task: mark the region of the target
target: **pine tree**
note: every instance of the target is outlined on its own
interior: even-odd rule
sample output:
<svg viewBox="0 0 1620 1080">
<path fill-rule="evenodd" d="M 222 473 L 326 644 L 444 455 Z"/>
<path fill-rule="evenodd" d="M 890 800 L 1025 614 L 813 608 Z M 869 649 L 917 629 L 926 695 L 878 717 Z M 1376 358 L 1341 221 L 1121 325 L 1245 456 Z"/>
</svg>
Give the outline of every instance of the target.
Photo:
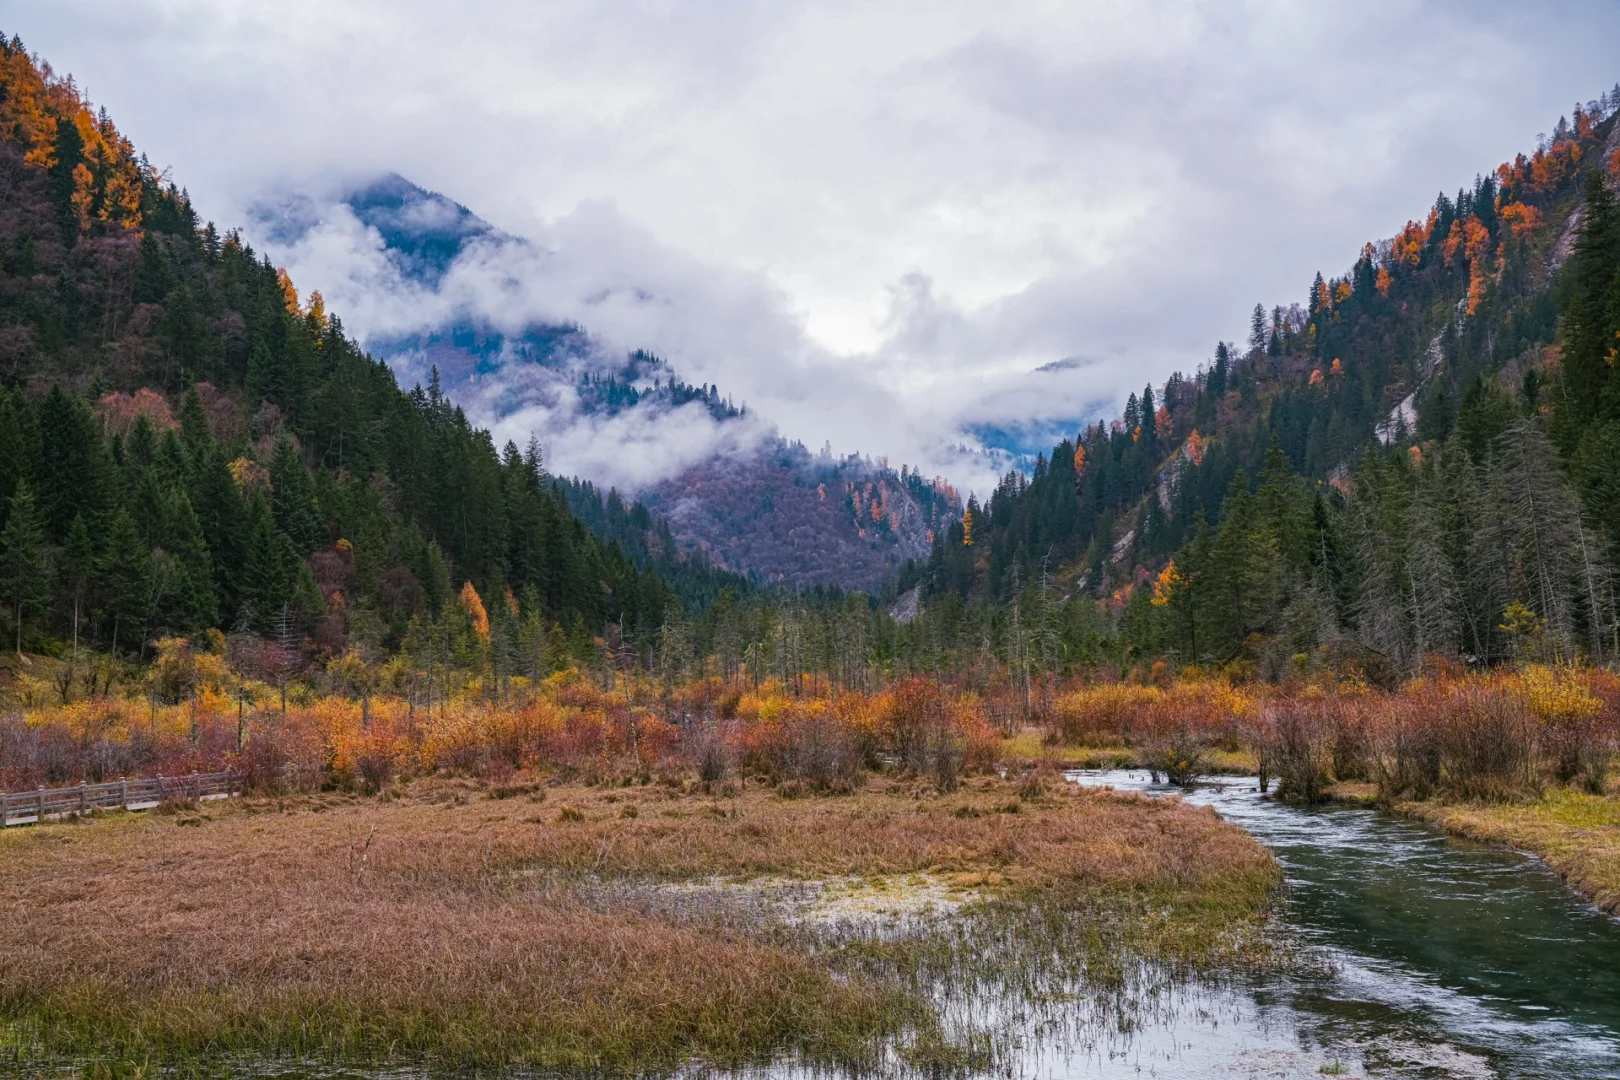
<svg viewBox="0 0 1620 1080">
<path fill-rule="evenodd" d="M 106 606 L 106 613 L 113 620 L 112 649 L 116 654 L 120 642 L 132 636 L 144 643 L 144 629 L 150 608 L 151 586 L 151 554 L 142 539 L 135 521 L 128 510 L 118 510 L 107 533 L 106 546 L 98 565 L 98 589 Z"/>
<path fill-rule="evenodd" d="M 81 615 L 96 572 L 96 561 L 94 548 L 89 531 L 82 516 L 75 516 L 60 554 L 57 567 L 61 591 L 70 599 L 74 657 L 76 661 L 79 639 Z"/>
<path fill-rule="evenodd" d="M 1227 391 L 1230 365 L 1229 351 L 1225 343 L 1221 342 L 1217 345 L 1214 362 L 1207 379 L 1206 385 L 1209 395 L 1216 400 L 1223 398 Z"/>
<path fill-rule="evenodd" d="M 113 503 L 113 472 L 104 439 L 88 405 L 81 399 L 69 395 L 59 387 L 53 387 L 38 406 L 39 446 L 34 484 L 48 539 L 60 543 L 75 516 L 82 515 L 93 532 L 105 525 Z"/>
<path fill-rule="evenodd" d="M 247 538 L 244 547 L 243 569 L 238 590 L 239 620 L 262 633 L 268 633 L 285 606 L 290 604 L 296 557 L 288 540 L 277 528 L 266 496 L 261 491 L 255 493 L 249 505 Z"/>
<path fill-rule="evenodd" d="M 324 546 L 326 541 L 326 527 L 317 508 L 312 479 L 300 453 L 290 437 L 283 435 L 277 440 L 269 467 L 272 492 L 271 503 L 276 526 L 287 536 L 299 557 L 306 556 Z"/>
<path fill-rule="evenodd" d="M 431 617 L 437 619 L 451 596 L 450 572 L 437 541 L 430 541 L 424 546 L 420 561 L 419 578 L 426 596 Z"/>
<path fill-rule="evenodd" d="M 180 629 L 194 630 L 216 625 L 219 615 L 212 562 L 199 521 L 185 492 L 176 488 L 164 501 L 162 546 L 178 567 L 180 576 L 171 613 L 175 626 Z"/>
<path fill-rule="evenodd" d="M 31 486 L 24 480 L 17 483 L 11 495 L 5 527 L 0 532 L 0 594 L 6 597 L 14 622 L 16 651 L 20 657 L 25 619 L 44 610 L 50 599 L 44 535 Z"/>
</svg>

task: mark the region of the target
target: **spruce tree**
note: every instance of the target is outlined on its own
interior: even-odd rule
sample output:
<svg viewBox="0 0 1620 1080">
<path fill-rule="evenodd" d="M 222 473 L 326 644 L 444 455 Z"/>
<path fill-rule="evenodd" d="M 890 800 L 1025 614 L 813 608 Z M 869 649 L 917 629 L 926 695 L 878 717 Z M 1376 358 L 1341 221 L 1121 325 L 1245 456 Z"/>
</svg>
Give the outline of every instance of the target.
<svg viewBox="0 0 1620 1080">
<path fill-rule="evenodd" d="M 216 625 L 219 616 L 212 561 L 196 514 L 186 493 L 176 488 L 164 501 L 162 546 L 177 565 L 180 575 L 172 611 L 176 628 L 190 631 Z"/>
<path fill-rule="evenodd" d="M 144 630 L 150 608 L 151 588 L 151 555 L 130 512 L 121 508 L 113 518 L 107 534 L 106 546 L 98 565 L 98 588 L 112 623 L 112 649 L 116 655 L 121 641 L 126 641 L 133 635 L 138 642 L 144 642 Z"/>
<path fill-rule="evenodd" d="M 299 562 L 295 570 L 290 601 L 293 615 L 300 626 L 308 632 L 327 611 L 325 599 L 307 562 Z"/>
<path fill-rule="evenodd" d="M 206 445 L 194 467 L 194 479 L 190 487 L 189 496 L 215 571 L 215 587 L 222 611 L 228 615 L 235 612 L 238 606 L 236 598 L 247 532 L 246 510 L 242 496 L 218 444 Z"/>
<path fill-rule="evenodd" d="M 1200 635 L 1207 643 L 1206 648 L 1220 660 L 1232 659 L 1238 653 L 1249 630 L 1248 618 L 1252 611 L 1253 599 L 1247 591 L 1251 581 L 1252 500 L 1242 469 L 1235 473 L 1221 506 L 1222 520 L 1214 536 L 1205 565 L 1208 588 L 1204 591 L 1208 602 L 1205 606 L 1206 626 Z"/>
<path fill-rule="evenodd" d="M 1599 169 L 1588 173 L 1585 191 L 1585 212 L 1572 266 L 1573 283 L 1565 326 L 1564 375 L 1567 393 L 1562 403 L 1576 424 L 1582 423 L 1606 403 L 1610 417 L 1619 414 L 1603 397 L 1612 370 L 1605 357 L 1619 344 L 1613 338 L 1614 329 L 1620 328 L 1620 209 Z"/>
<path fill-rule="evenodd" d="M 326 545 L 326 529 L 316 504 L 313 481 L 299 451 L 290 437 L 283 435 L 277 439 L 269 467 L 271 486 L 271 504 L 276 525 L 287 537 L 300 557 L 306 556 Z"/>
<path fill-rule="evenodd" d="M 33 428 L 33 411 L 23 394 L 0 389 L 0 525 L 4 519 L 4 508 L 8 506 L 18 481 L 28 477 L 36 450 L 36 437 Z"/>
<path fill-rule="evenodd" d="M 1217 345 L 1214 362 L 1206 381 L 1206 389 L 1210 396 L 1218 401 L 1227 393 L 1230 364 L 1229 351 L 1225 343 L 1221 342 Z"/>
<path fill-rule="evenodd" d="M 449 569 L 437 541 L 429 541 L 424 547 L 419 560 L 418 575 L 425 593 L 431 617 L 437 620 L 451 593 L 451 583 Z"/>
<path fill-rule="evenodd" d="M 184 396 L 179 416 L 181 437 L 187 448 L 194 466 L 215 442 L 198 390 L 194 386 L 189 388 Z"/>
<path fill-rule="evenodd" d="M 59 542 L 65 537 L 74 517 L 82 514 L 93 532 L 106 525 L 113 502 L 113 474 L 104 439 L 87 403 L 55 386 L 41 401 L 38 408 L 38 448 L 34 480 L 48 540 Z"/>
<path fill-rule="evenodd" d="M 5 595 L 14 623 L 16 652 L 21 655 L 24 620 L 45 610 L 50 597 L 44 535 L 31 486 L 24 480 L 17 483 L 11 495 L 5 526 L 0 532 L 0 595 Z"/>
<path fill-rule="evenodd" d="M 247 538 L 244 547 L 243 567 L 238 592 L 240 620 L 262 633 L 269 633 L 284 606 L 290 604 L 296 557 L 287 538 L 277 529 L 270 507 L 269 499 L 260 491 L 255 491 L 249 505 Z"/>
<path fill-rule="evenodd" d="M 59 556 L 57 568 L 60 592 L 66 597 L 71 605 L 71 629 L 75 658 L 77 653 L 81 618 L 96 571 L 96 560 L 94 546 L 83 517 L 75 515 Z"/>
<path fill-rule="evenodd" d="M 1249 341 L 1250 353 L 1255 354 L 1263 354 L 1267 346 L 1267 326 L 1265 309 L 1262 304 L 1257 303 L 1251 313 L 1251 321 Z"/>
<path fill-rule="evenodd" d="M 256 408 L 259 403 L 276 399 L 281 395 L 281 380 L 279 366 L 265 341 L 257 339 L 251 348 L 245 379 L 245 388 L 250 408 Z"/>
</svg>

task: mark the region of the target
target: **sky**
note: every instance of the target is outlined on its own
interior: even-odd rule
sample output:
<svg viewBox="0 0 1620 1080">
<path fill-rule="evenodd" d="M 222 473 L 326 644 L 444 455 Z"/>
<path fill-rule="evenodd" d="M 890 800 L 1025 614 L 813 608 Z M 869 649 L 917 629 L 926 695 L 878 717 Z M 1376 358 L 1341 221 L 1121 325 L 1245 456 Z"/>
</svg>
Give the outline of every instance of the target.
<svg viewBox="0 0 1620 1080">
<path fill-rule="evenodd" d="M 953 451 L 984 426 L 1049 428 L 1117 414 L 1127 393 L 1208 360 L 1218 339 L 1242 339 L 1252 305 L 1302 302 L 1313 273 L 1343 273 L 1365 241 L 1390 236 L 1434 200 L 1534 143 L 1573 107 L 1620 81 L 1620 5 L 1612 3 L 1243 2 L 917 2 L 781 3 L 435 0 L 7 0 L 0 23 L 83 88 L 155 164 L 171 168 L 204 216 L 230 226 L 270 192 L 324 192 L 389 171 L 453 198 L 508 233 L 530 239 L 544 258 L 462 282 L 487 315 L 574 319 L 612 347 L 652 349 L 692 382 L 713 382 L 790 437 L 945 472 L 982 493 L 992 470 Z M 320 287 L 354 333 L 400 329 L 419 297 L 382 294 L 370 239 L 338 220 L 316 244 L 279 252 L 303 288 Z M 574 433 L 579 461 L 611 462 L 614 430 Z M 654 443 L 636 445 L 653 462 L 696 452 L 690 442 L 664 455 Z"/>
</svg>

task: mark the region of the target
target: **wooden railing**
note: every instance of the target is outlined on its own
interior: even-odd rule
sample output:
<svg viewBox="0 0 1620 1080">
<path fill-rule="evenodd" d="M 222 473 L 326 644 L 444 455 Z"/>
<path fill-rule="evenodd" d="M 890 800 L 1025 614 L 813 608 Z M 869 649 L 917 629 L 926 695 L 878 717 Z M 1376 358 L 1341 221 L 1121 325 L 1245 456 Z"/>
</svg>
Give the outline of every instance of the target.
<svg viewBox="0 0 1620 1080">
<path fill-rule="evenodd" d="M 231 771 L 140 779 L 123 779 L 109 783 L 89 784 L 16 793 L 0 793 L 0 828 L 15 825 L 32 824 L 86 812 L 96 808 L 134 810 L 150 809 L 166 802 L 228 797 L 241 791 L 241 777 Z"/>
</svg>

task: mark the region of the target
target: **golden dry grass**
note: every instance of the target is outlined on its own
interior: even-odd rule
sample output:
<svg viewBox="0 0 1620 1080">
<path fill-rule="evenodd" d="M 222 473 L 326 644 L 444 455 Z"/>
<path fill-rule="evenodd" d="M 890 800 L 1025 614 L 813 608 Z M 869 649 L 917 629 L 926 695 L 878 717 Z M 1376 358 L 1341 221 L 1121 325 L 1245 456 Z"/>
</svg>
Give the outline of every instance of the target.
<svg viewBox="0 0 1620 1080">
<path fill-rule="evenodd" d="M 331 795 L 11 831 L 0 837 L 0 1004 L 15 1041 L 46 1050 L 161 1062 L 227 1053 L 415 1059 L 473 1064 L 642 1069 L 694 1058 L 730 1065 L 788 1052 L 810 1060 L 860 1062 L 887 1036 L 931 1033 L 931 1014 L 916 994 L 881 979 L 837 972 L 827 957 L 743 928 L 670 917 L 634 903 L 605 903 L 568 884 L 721 878 L 879 876 L 930 871 L 1007 896 L 1026 890 L 1119 898 L 1121 911 L 1181 904 L 1199 933 L 1165 938 L 1181 954 L 1259 921 L 1278 874 L 1269 855 L 1239 830 L 1178 802 L 1058 788 L 1047 796 L 1000 781 L 977 781 L 947 798 L 881 778 L 853 797 L 787 800 L 756 786 L 723 798 L 659 787 L 493 789 L 471 781 L 420 780 L 389 801 Z"/>
<path fill-rule="evenodd" d="M 999 749 L 1000 761 L 1012 764 L 1042 763 L 1060 768 L 1101 769 L 1149 767 L 1141 748 L 1132 748 L 1109 736 L 1092 737 L 1076 743 L 1050 743 L 1045 729 L 1028 727 L 1001 741 Z M 1204 772 L 1208 774 L 1253 775 L 1258 769 L 1258 758 L 1251 750 L 1214 747 L 1203 752 Z"/>
</svg>

